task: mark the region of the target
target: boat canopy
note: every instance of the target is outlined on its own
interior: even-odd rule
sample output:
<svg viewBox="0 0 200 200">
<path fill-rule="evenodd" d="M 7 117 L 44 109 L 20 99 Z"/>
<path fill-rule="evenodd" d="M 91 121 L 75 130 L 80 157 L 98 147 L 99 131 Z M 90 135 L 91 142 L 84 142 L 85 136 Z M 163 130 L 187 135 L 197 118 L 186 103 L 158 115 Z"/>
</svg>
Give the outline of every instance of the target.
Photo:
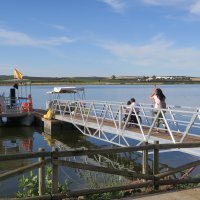
<svg viewBox="0 0 200 200">
<path fill-rule="evenodd" d="M 70 93 L 77 93 L 82 91 L 83 92 L 84 92 L 84 88 L 82 87 L 54 87 L 53 91 L 47 92 L 47 94 L 55 94 Z"/>
<path fill-rule="evenodd" d="M 84 87 L 77 87 L 72 86 L 68 87 L 55 87 L 54 86 L 53 91 L 46 92 L 47 95 L 46 106 L 47 111 L 50 107 L 51 109 L 52 102 L 55 100 L 67 100 L 82 101 L 86 99 L 85 96 L 85 92 Z"/>
</svg>

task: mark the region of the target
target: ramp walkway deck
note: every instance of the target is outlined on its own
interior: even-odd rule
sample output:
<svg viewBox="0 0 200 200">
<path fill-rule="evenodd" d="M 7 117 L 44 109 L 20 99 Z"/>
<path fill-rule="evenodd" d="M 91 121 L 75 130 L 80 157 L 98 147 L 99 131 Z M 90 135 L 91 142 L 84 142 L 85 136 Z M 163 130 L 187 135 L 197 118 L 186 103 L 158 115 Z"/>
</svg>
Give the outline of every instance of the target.
<svg viewBox="0 0 200 200">
<path fill-rule="evenodd" d="M 169 106 L 165 109 L 158 109 L 155 115 L 153 107 L 151 104 L 138 104 L 138 106 L 133 107 L 129 107 L 123 103 L 117 102 L 87 101 L 77 101 L 54 99 L 51 103 L 51 107 L 54 113 L 55 119 L 73 124 L 82 134 L 104 141 L 111 143 L 118 146 L 128 146 L 139 145 L 144 142 L 152 143 L 156 140 L 162 143 L 175 143 L 192 142 L 190 143 L 200 142 L 200 114 L 199 109 L 195 107 L 173 106 Z M 190 150 L 184 149 L 185 152 L 200 156 L 200 149 L 192 149 Z"/>
</svg>

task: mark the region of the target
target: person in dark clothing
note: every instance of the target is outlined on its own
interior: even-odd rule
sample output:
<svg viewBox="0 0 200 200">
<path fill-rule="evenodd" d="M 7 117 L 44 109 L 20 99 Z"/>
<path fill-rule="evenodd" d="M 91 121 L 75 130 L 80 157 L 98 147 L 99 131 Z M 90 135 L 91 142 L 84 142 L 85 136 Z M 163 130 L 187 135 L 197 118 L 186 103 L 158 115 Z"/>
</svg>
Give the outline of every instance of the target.
<svg viewBox="0 0 200 200">
<path fill-rule="evenodd" d="M 126 121 L 129 113 L 131 106 L 130 108 L 131 102 L 132 101 L 127 101 L 127 106 L 125 108 L 125 113 L 124 118 L 123 119 L 125 123 Z"/>
<path fill-rule="evenodd" d="M 131 98 L 130 102 L 131 100 L 131 107 L 133 110 L 131 114 L 130 121 L 132 123 L 136 125 L 138 124 L 138 120 L 136 116 L 136 113 L 138 116 L 139 112 L 139 107 L 138 109 L 139 104 L 137 104 L 135 98 Z"/>
</svg>

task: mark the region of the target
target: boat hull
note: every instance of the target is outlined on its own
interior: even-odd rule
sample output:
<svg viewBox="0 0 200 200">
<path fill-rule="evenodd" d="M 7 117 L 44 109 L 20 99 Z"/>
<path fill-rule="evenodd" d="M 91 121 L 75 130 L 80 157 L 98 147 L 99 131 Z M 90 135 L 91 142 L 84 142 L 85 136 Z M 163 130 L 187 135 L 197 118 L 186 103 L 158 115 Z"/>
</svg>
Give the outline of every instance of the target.
<svg viewBox="0 0 200 200">
<path fill-rule="evenodd" d="M 15 125 L 26 126 L 31 126 L 33 124 L 34 120 L 34 115 L 31 113 L 18 113 L 14 114 L 5 114 L 1 115 L 0 126 L 11 126 Z"/>
</svg>

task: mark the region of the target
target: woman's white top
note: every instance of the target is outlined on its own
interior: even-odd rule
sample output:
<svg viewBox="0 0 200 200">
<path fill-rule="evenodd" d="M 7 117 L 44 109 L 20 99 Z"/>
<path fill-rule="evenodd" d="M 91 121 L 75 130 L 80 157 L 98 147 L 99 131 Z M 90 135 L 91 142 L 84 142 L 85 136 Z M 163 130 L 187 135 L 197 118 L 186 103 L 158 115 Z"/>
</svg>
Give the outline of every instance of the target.
<svg viewBox="0 0 200 200">
<path fill-rule="evenodd" d="M 156 96 L 158 95 L 154 95 L 153 97 L 154 101 L 154 108 L 157 108 L 155 109 L 160 108 L 161 108 L 161 103 L 160 99 Z"/>
<path fill-rule="evenodd" d="M 132 102 L 130 106 L 135 108 L 135 111 L 138 112 L 139 112 L 139 104 L 135 103 L 137 102 Z"/>
</svg>

